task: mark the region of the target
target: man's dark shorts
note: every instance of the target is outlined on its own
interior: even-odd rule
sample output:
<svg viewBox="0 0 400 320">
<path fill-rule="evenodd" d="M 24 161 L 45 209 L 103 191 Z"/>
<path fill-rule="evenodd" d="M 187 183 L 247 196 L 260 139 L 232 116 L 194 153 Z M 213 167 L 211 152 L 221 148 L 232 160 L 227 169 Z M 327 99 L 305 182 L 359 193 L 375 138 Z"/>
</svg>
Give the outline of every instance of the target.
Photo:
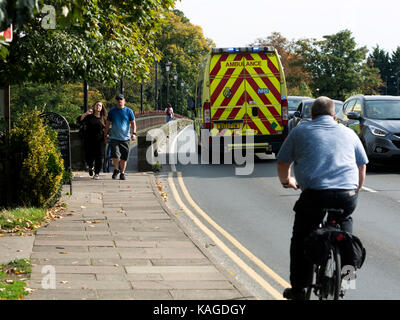
<svg viewBox="0 0 400 320">
<path fill-rule="evenodd" d="M 130 140 L 124 141 L 114 140 L 110 140 L 111 156 L 111 158 L 118 158 L 118 159 L 127 161 L 128 159 L 130 144 Z"/>
</svg>

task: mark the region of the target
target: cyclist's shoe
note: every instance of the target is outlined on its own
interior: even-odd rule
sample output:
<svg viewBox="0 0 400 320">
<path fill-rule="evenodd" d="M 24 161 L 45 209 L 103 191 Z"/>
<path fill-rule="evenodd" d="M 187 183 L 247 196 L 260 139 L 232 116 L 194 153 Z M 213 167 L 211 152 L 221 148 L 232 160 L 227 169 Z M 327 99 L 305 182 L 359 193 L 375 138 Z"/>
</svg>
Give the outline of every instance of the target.
<svg viewBox="0 0 400 320">
<path fill-rule="evenodd" d="M 305 298 L 306 294 L 305 289 L 300 289 L 286 288 L 283 293 L 283 297 L 289 300 L 305 300 Z"/>
<path fill-rule="evenodd" d="M 119 173 L 119 170 L 118 169 L 114 169 L 113 176 L 112 174 L 112 179 L 116 179 Z"/>
</svg>

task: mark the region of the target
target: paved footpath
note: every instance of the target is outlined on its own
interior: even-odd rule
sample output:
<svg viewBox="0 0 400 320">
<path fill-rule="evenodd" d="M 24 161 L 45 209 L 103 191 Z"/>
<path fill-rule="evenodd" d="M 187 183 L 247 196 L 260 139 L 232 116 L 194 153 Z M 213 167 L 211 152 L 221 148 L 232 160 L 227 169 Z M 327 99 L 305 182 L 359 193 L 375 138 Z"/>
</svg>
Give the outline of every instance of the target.
<svg viewBox="0 0 400 320">
<path fill-rule="evenodd" d="M 62 198 L 69 205 L 62 218 L 55 221 L 37 231 L 31 257 L 32 265 L 32 275 L 27 287 L 34 289 L 33 293 L 27 296 L 25 300 L 60 299 L 102 299 L 177 300 L 196 299 L 200 300 L 221 299 L 254 299 L 223 271 L 218 269 L 188 237 L 165 206 L 155 186 L 153 174 L 129 173 L 126 181 L 112 180 L 110 174 L 101 175 L 101 180 L 90 179 L 87 173 L 81 173 L 73 181 L 73 195 Z M 44 289 L 42 285 L 46 287 L 55 285 L 55 289 Z M 55 278 L 51 276 L 54 269 Z"/>
</svg>

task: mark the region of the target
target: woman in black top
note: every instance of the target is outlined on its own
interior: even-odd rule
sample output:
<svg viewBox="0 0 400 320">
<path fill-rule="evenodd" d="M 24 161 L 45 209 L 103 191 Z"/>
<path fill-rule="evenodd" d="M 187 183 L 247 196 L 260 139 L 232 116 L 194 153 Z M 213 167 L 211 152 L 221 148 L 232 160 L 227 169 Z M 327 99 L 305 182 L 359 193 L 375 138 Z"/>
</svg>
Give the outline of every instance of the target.
<svg viewBox="0 0 400 320">
<path fill-rule="evenodd" d="M 105 148 L 104 135 L 104 130 L 105 124 L 107 117 L 107 111 L 103 105 L 102 101 L 97 101 L 87 112 L 80 116 L 79 121 L 85 128 L 83 136 L 84 142 L 85 154 L 86 162 L 89 168 L 89 175 L 92 176 L 94 171 L 94 179 L 99 179 L 99 174 L 102 167 L 104 155 Z"/>
</svg>

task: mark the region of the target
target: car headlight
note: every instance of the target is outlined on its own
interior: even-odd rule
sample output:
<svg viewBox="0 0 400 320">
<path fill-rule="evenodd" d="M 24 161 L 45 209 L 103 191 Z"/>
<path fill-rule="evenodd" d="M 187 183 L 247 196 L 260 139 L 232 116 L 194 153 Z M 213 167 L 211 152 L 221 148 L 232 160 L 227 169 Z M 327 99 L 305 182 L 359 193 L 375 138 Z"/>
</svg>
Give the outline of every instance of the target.
<svg viewBox="0 0 400 320">
<path fill-rule="evenodd" d="M 369 128 L 372 134 L 376 136 L 380 136 L 383 137 L 387 135 L 389 133 L 384 130 L 370 125 Z"/>
</svg>

